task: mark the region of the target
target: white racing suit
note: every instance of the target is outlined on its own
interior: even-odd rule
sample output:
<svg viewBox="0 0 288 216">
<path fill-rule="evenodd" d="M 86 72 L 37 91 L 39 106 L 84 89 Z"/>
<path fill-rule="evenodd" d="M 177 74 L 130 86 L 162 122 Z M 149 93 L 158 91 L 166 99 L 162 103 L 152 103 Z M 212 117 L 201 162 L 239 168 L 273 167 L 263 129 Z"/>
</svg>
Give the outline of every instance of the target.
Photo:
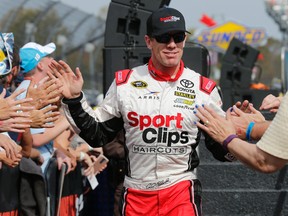
<svg viewBox="0 0 288 216">
<path fill-rule="evenodd" d="M 176 77 L 172 79 L 159 75 L 161 72 L 154 70 L 150 59 L 149 64 L 116 72 L 115 79 L 109 89 L 103 102 L 94 111 L 89 107 L 83 94 L 78 98 L 63 101 L 64 109 L 69 121 L 82 138 L 93 147 L 100 146 L 112 140 L 120 129 L 124 127 L 125 132 L 127 172 L 125 178 L 124 187 L 142 190 L 157 190 L 171 186 L 181 181 L 195 179 L 194 169 L 199 165 L 199 159 L 196 150 L 200 137 L 200 133 L 195 123 L 198 119 L 193 112 L 196 105 L 206 104 L 214 109 L 219 113 L 226 115 L 221 108 L 222 103 L 215 82 L 183 66 L 183 61 Z M 219 161 L 232 161 L 233 157 L 209 137 L 205 137 L 206 146 Z"/>
</svg>

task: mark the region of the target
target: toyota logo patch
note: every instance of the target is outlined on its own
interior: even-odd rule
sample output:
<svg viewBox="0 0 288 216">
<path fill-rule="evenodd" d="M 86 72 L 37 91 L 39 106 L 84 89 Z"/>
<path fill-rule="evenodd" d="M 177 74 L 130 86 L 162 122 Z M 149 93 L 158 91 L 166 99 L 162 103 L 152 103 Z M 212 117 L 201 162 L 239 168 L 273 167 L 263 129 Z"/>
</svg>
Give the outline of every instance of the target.
<svg viewBox="0 0 288 216">
<path fill-rule="evenodd" d="M 186 88 L 191 88 L 195 85 L 194 84 L 192 81 L 186 79 L 182 79 L 180 82 L 181 85 Z"/>
</svg>

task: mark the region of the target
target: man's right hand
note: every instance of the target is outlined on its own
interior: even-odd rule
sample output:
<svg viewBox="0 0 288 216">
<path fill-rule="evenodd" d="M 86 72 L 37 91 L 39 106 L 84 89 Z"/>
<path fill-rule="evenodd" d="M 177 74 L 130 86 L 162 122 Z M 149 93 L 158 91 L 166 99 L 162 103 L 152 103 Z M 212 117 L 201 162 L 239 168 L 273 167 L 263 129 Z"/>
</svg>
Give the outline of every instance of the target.
<svg viewBox="0 0 288 216">
<path fill-rule="evenodd" d="M 48 76 L 52 78 L 53 78 L 57 77 L 61 82 L 63 86 L 62 87 L 62 96 L 68 99 L 76 98 L 80 96 L 84 81 L 81 72 L 79 68 L 77 67 L 74 73 L 68 64 L 61 60 L 58 62 L 54 60 L 53 60 L 49 66 L 52 72 L 47 72 Z"/>
</svg>

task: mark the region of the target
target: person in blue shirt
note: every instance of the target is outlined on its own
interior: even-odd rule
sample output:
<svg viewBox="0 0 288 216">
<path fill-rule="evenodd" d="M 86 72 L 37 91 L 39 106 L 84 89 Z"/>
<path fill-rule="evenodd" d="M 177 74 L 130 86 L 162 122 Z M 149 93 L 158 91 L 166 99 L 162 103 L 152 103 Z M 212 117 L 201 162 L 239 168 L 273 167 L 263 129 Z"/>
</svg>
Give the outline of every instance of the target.
<svg viewBox="0 0 288 216">
<path fill-rule="evenodd" d="M 33 42 L 30 42 L 21 47 L 19 53 L 21 61 L 20 66 L 22 74 L 23 72 L 24 79 L 17 88 L 16 90 L 21 89 L 28 89 L 32 81 L 37 87 L 41 82 L 47 76 L 48 66 L 53 59 L 53 58 L 49 55 L 55 51 L 56 47 L 55 43 L 50 43 L 44 46 Z M 53 127 L 49 128 L 42 128 L 30 129 L 32 135 L 33 141 L 33 147 L 39 150 L 43 158 L 44 158 L 44 162 L 41 167 L 44 174 L 49 160 L 54 154 L 53 139 L 64 131 L 69 128 L 70 125 L 65 116 L 60 116 L 58 120 L 55 123 Z M 67 174 L 73 169 L 73 164 L 71 163 L 71 159 L 61 152 L 56 150 L 55 152 L 58 159 L 58 167 L 61 168 L 61 164 L 65 162 L 68 166 Z M 16 98 L 21 99 L 26 98 L 27 94 L 27 91 L 25 91 Z"/>
</svg>

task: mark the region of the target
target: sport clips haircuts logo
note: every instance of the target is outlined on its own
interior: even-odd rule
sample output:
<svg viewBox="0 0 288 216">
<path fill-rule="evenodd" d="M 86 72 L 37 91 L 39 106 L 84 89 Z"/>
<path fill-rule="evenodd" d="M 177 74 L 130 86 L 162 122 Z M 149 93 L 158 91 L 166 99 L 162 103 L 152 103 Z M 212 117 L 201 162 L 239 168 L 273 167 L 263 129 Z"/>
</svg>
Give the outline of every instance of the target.
<svg viewBox="0 0 288 216">
<path fill-rule="evenodd" d="M 129 112 L 127 116 L 129 121 L 129 125 L 133 127 L 139 127 L 139 130 L 142 131 L 142 138 L 144 142 L 148 144 L 159 143 L 167 143 L 166 149 L 163 145 L 161 147 L 149 146 L 144 147 L 135 145 L 133 151 L 140 153 L 152 153 L 175 154 L 182 154 L 186 152 L 186 147 L 181 146 L 177 146 L 173 147 L 173 144 L 185 144 L 189 142 L 188 136 L 188 132 L 180 130 L 182 129 L 183 117 L 181 113 L 177 113 L 176 115 L 157 115 L 153 116 L 147 115 L 140 115 L 135 112 Z M 180 131 L 170 131 L 169 128 L 175 128 Z"/>
<path fill-rule="evenodd" d="M 173 16 L 170 16 L 166 17 L 160 18 L 160 21 L 163 22 L 175 22 L 181 19 L 180 18 L 180 17 Z"/>
</svg>

